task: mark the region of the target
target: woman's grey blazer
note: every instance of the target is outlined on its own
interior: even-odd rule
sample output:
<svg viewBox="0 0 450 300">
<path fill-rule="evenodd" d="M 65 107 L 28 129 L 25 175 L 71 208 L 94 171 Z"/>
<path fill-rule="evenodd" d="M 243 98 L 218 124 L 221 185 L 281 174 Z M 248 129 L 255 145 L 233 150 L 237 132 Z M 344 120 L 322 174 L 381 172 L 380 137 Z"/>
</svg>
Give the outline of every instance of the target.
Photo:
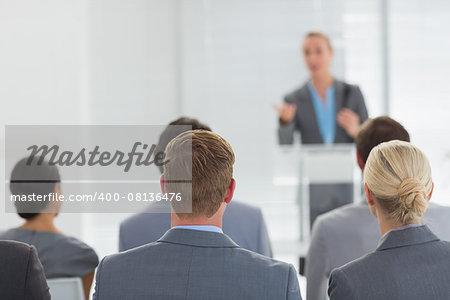
<svg viewBox="0 0 450 300">
<path fill-rule="evenodd" d="M 293 121 L 285 125 L 280 124 L 278 132 L 280 144 L 292 144 L 294 140 L 294 134 L 297 130 L 301 135 L 301 142 L 304 144 L 314 144 L 323 143 L 323 139 L 319 127 L 311 97 L 307 84 L 304 84 L 303 86 L 287 95 L 284 100 L 286 103 L 295 104 L 297 108 L 295 117 Z M 334 81 L 336 95 L 335 100 L 335 108 L 336 114 L 344 107 L 349 108 L 359 115 L 361 124 L 368 118 L 368 114 L 363 96 L 358 86 L 348 84 L 338 80 Z M 353 143 L 353 138 L 348 135 L 344 129 L 336 121 L 335 143 Z"/>
<path fill-rule="evenodd" d="M 367 300 L 376 299 L 414 300 L 435 299 L 450 299 L 450 242 L 440 241 L 438 237 L 432 233 L 426 225 L 412 227 L 397 231 L 392 231 L 382 238 L 375 252 L 369 254 L 334 270 L 331 274 L 328 292 L 331 300 L 344 300 L 361 299 Z"/>
</svg>

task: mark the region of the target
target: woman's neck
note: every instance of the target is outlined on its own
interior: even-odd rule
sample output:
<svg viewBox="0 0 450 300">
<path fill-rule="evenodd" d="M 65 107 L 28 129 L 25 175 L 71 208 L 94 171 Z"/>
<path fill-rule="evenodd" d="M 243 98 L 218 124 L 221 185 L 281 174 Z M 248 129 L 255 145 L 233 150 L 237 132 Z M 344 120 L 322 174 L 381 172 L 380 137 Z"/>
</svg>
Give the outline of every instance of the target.
<svg viewBox="0 0 450 300">
<path fill-rule="evenodd" d="M 327 72 L 327 73 L 322 74 L 311 78 L 311 80 L 313 84 L 316 88 L 327 88 L 333 84 L 334 79 L 331 74 Z"/>
<path fill-rule="evenodd" d="M 19 227 L 19 228 L 37 231 L 46 232 L 52 232 L 61 233 L 55 226 L 53 221 L 55 214 L 46 213 L 42 213 L 37 216 L 27 221 Z"/>
<path fill-rule="evenodd" d="M 326 73 L 319 76 L 313 77 L 312 76 L 311 81 L 314 87 L 321 98 L 325 99 L 326 94 L 326 90 L 333 84 L 334 80 L 330 73 Z"/>
<path fill-rule="evenodd" d="M 411 224 L 420 224 L 421 220 L 420 219 L 414 220 L 407 224 L 401 223 L 402 222 L 397 222 L 381 217 L 378 218 L 378 219 L 381 236 L 385 235 L 388 232 L 399 227 L 405 226 Z"/>
</svg>

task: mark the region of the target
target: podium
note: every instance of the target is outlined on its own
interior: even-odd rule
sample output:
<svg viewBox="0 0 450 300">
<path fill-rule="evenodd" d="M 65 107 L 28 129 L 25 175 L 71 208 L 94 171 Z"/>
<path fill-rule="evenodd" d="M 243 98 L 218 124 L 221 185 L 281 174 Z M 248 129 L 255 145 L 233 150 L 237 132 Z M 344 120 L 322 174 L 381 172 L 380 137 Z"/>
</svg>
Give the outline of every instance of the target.
<svg viewBox="0 0 450 300">
<path fill-rule="evenodd" d="M 313 145 L 302 145 L 300 152 L 299 180 L 297 196 L 297 201 L 299 206 L 301 219 L 300 226 L 300 241 L 308 241 L 310 237 L 311 227 L 314 220 L 317 215 L 345 204 L 355 202 L 361 200 L 361 172 L 356 163 L 356 150 L 354 144 L 317 144 Z M 313 211 L 322 204 L 327 205 L 328 200 L 329 207 L 321 212 Z"/>
</svg>

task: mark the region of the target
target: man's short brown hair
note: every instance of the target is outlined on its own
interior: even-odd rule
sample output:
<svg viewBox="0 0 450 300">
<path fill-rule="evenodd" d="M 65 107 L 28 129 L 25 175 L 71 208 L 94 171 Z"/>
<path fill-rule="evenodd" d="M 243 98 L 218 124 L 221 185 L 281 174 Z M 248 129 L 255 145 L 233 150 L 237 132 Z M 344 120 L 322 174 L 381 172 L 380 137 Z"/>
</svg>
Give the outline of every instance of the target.
<svg viewBox="0 0 450 300">
<path fill-rule="evenodd" d="M 229 143 L 224 139 L 218 135 L 212 132 L 203 130 L 195 130 L 182 133 L 172 140 L 166 147 L 166 158 L 169 162 L 164 167 L 164 179 L 168 193 L 181 193 L 182 201 L 178 202 L 172 200 L 172 207 L 174 211 L 178 216 L 192 219 L 201 216 L 210 217 L 216 213 L 224 200 L 233 175 L 233 166 L 235 159 L 234 153 Z M 186 214 L 186 205 L 192 203 L 192 213 Z M 192 178 L 192 182 L 186 182 L 186 178 Z"/>
<path fill-rule="evenodd" d="M 410 142 L 410 138 L 409 134 L 403 126 L 399 123 L 391 118 L 386 116 L 382 116 L 372 119 L 368 119 L 362 126 L 355 140 L 357 151 L 365 164 L 369 155 L 370 151 L 376 146 L 384 142 L 387 142 L 393 140 L 399 140 L 407 142 Z"/>
</svg>

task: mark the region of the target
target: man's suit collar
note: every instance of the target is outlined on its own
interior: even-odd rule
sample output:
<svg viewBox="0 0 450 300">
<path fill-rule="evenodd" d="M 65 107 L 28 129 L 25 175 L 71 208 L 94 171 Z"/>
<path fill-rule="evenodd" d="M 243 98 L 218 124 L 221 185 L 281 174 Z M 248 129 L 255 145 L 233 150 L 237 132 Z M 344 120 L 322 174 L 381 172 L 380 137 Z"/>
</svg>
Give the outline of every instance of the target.
<svg viewBox="0 0 450 300">
<path fill-rule="evenodd" d="M 431 232 L 427 225 L 421 225 L 423 226 L 407 228 L 402 230 L 390 232 L 380 240 L 379 244 L 376 250 L 380 251 L 388 249 L 400 247 L 426 243 L 434 241 L 439 241 L 439 238 Z"/>
<path fill-rule="evenodd" d="M 235 248 L 239 247 L 232 239 L 225 234 L 220 233 L 203 231 L 184 229 L 169 229 L 157 242 L 161 242 L 177 244 L 181 244 L 200 247 L 227 248 Z"/>
</svg>

